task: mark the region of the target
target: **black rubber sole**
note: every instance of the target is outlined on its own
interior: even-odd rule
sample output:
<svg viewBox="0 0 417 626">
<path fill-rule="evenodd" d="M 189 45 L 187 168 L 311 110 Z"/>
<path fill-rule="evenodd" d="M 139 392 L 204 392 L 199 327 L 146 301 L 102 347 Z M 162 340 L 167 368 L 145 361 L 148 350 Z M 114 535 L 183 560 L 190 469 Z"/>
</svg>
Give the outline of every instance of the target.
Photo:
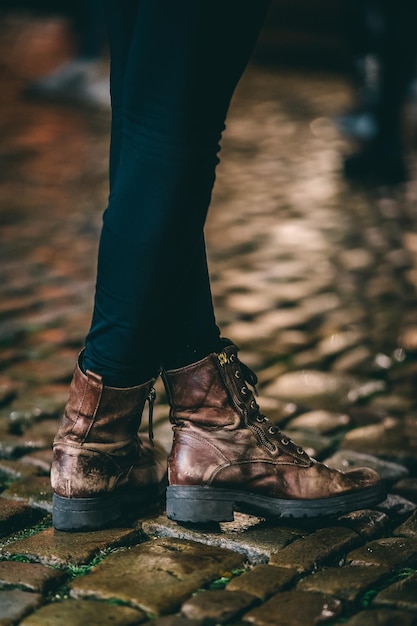
<svg viewBox="0 0 417 626">
<path fill-rule="evenodd" d="M 157 486 L 148 487 L 140 490 L 126 490 L 91 498 L 68 498 L 53 494 L 52 511 L 52 522 L 55 530 L 78 532 L 97 530 L 111 526 L 134 515 L 139 515 L 158 503 L 165 494 L 166 488 L 166 479 Z"/>
<path fill-rule="evenodd" d="M 290 500 L 274 498 L 241 491 L 216 488 L 205 486 L 168 486 L 167 491 L 167 517 L 172 520 L 187 523 L 203 523 L 233 521 L 235 511 L 243 512 L 264 517 L 296 518 L 330 516 L 346 513 L 355 510 L 367 508 L 380 502 L 386 498 L 386 493 L 383 485 L 379 484 L 360 491 L 327 498 L 312 500 Z"/>
</svg>

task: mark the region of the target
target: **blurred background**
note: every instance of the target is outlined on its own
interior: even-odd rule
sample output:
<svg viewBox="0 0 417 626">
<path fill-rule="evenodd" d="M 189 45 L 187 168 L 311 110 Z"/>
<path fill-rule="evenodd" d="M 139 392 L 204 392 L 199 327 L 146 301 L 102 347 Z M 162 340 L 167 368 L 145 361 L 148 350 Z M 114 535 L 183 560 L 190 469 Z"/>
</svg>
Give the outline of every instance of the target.
<svg viewBox="0 0 417 626">
<path fill-rule="evenodd" d="M 283 374 L 306 368 L 378 380 L 369 393 L 391 394 L 389 372 L 417 351 L 417 251 L 415 161 L 416 123 L 414 38 L 410 36 L 413 9 L 390 1 L 274 0 L 255 54 L 235 94 L 230 113 L 207 230 L 208 250 L 218 320 L 224 335 L 233 338 L 244 352 L 244 359 L 257 369 L 265 389 Z M 1 223 L 0 272 L 0 366 L 5 377 L 21 385 L 15 405 L 24 404 L 27 393 L 50 396 L 64 391 L 58 386 L 70 378 L 76 350 L 81 347 L 89 325 L 93 296 L 97 245 L 108 189 L 109 100 L 108 87 L 108 54 L 99 1 L 57 2 L 0 1 L 0 219 Z M 401 380 L 401 410 L 414 403 L 414 380 L 409 371 Z"/>
</svg>

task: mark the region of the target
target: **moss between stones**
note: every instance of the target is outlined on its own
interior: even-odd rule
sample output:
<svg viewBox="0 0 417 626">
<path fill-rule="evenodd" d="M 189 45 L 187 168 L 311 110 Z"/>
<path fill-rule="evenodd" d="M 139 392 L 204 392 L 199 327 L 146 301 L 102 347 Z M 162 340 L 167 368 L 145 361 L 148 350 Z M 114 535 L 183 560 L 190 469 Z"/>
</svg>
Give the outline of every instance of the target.
<svg viewBox="0 0 417 626">
<path fill-rule="evenodd" d="M 51 527 L 52 523 L 52 518 L 50 514 L 47 514 L 42 520 L 35 525 L 29 528 L 22 529 L 0 541 L 0 548 L 2 548 L 8 544 L 17 540 L 23 539 L 34 535 L 46 529 Z M 20 556 L 6 558 L 0 555 L 0 560 L 19 560 L 18 557 Z"/>
<path fill-rule="evenodd" d="M 99 554 L 94 557 L 89 563 L 82 565 L 69 565 L 64 567 L 70 574 L 72 578 L 74 578 L 88 574 L 91 570 L 94 567 L 104 560 L 104 558 L 110 553 L 118 550 L 113 548 L 109 548 L 107 549 L 101 550 Z"/>
<path fill-rule="evenodd" d="M 404 578 L 406 578 L 412 574 L 417 572 L 417 570 L 412 568 L 403 568 L 389 578 L 384 580 L 381 584 L 370 590 L 365 593 L 360 602 L 361 606 L 365 608 L 369 607 L 373 599 L 381 590 L 386 588 L 396 582 Z"/>
<path fill-rule="evenodd" d="M 114 547 L 106 550 L 103 550 L 91 560 L 88 564 L 80 565 L 56 566 L 50 566 L 64 571 L 69 575 L 69 580 L 48 596 L 49 602 L 60 602 L 70 597 L 70 590 L 71 592 L 70 584 L 72 580 L 80 576 L 84 576 L 90 572 L 92 568 L 99 564 L 110 552 L 115 551 Z M 119 604 L 123 606 L 131 606 L 115 598 L 105 602 L 112 604 Z"/>
</svg>

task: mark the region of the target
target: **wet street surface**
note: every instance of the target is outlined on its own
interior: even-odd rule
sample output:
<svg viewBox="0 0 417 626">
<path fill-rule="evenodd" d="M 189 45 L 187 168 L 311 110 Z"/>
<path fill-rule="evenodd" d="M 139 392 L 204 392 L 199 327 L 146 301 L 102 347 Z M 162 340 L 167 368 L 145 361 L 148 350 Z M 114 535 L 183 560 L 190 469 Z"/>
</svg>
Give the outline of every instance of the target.
<svg viewBox="0 0 417 626">
<path fill-rule="evenodd" d="M 0 625 L 44 626 L 98 624 L 188 626 L 215 624 L 269 626 L 310 626 L 320 622 L 358 626 L 409 626 L 417 622 L 417 183 L 396 190 L 352 188 L 340 176 L 341 158 L 350 148 L 331 121 L 351 103 L 346 77 L 326 73 L 251 65 L 240 84 L 231 109 L 206 233 L 214 298 L 221 332 L 239 345 L 242 359 L 258 373 L 261 410 L 312 456 L 342 470 L 365 465 L 378 470 L 386 485 L 389 497 L 377 507 L 326 520 L 279 522 L 236 513 L 235 521 L 199 530 L 167 521 L 162 508 L 133 518 L 130 526 L 89 533 L 61 533 L 51 529 L 49 472 L 52 440 L 66 399 L 75 360 L 89 326 L 94 286 L 95 262 L 102 212 L 106 205 L 109 110 L 27 100 L 22 96 L 27 81 L 54 67 L 69 52 L 62 42 L 63 25 L 57 20 L 32 21 L 19 17 L 0 20 L 1 73 L 0 226 Z M 158 383 L 155 435 L 169 451 L 171 432 L 162 384 Z"/>
</svg>

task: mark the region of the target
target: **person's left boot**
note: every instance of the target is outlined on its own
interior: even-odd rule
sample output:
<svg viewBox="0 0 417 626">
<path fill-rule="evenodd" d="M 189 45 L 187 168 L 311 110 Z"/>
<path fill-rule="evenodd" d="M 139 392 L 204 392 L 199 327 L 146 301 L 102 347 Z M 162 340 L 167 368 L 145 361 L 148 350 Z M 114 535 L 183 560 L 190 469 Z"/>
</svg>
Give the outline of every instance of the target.
<svg viewBox="0 0 417 626">
<path fill-rule="evenodd" d="M 378 474 L 371 469 L 361 468 L 341 472 L 313 459 L 300 447 L 295 444 L 262 415 L 247 383 L 256 385 L 256 377 L 238 358 L 236 345 L 229 345 L 219 353 L 213 353 L 201 360 L 183 368 L 162 372 L 171 408 L 170 419 L 174 426 L 174 441 L 168 464 L 167 517 L 180 522 L 202 523 L 232 521 L 235 510 L 264 516 L 291 517 L 296 518 L 335 515 L 371 506 L 385 498 L 385 492 Z"/>
<path fill-rule="evenodd" d="M 145 438 L 139 437 L 138 432 L 145 403 L 149 399 L 150 407 L 154 400 L 153 379 L 139 386 L 127 388 L 114 388 L 103 385 L 101 377 L 90 371 L 84 374 L 77 363 L 71 385 L 69 398 L 60 427 L 54 441 L 54 449 L 51 473 L 51 482 L 54 493 L 52 518 L 54 527 L 58 530 L 76 531 L 95 530 L 112 524 L 123 517 L 154 502 L 165 492 L 167 463 L 165 451 L 157 444 L 152 445 Z"/>
</svg>

